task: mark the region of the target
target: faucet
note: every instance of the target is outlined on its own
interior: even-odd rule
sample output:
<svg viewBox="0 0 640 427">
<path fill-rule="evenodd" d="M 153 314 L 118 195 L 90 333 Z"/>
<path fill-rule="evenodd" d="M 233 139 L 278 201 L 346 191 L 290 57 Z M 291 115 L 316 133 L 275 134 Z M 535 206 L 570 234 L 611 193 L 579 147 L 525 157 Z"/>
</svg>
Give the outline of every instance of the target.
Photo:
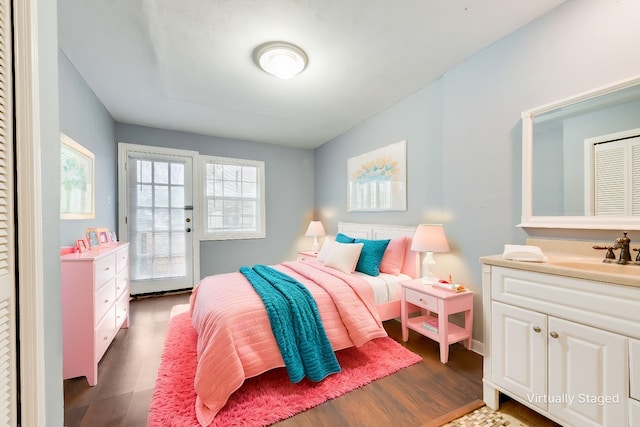
<svg viewBox="0 0 640 427">
<path fill-rule="evenodd" d="M 607 251 L 604 259 L 603 260 L 604 263 L 613 263 L 616 259 L 615 253 L 613 251 L 614 247 L 612 246 L 603 246 L 595 245 L 594 244 L 593 249 L 600 250 L 605 250 Z M 640 253 L 639 256 L 640 258 Z"/>
<path fill-rule="evenodd" d="M 616 240 L 613 247 L 615 249 L 621 249 L 618 261 L 619 264 L 626 264 L 631 262 L 630 245 L 630 238 L 627 237 L 627 232 L 623 232 L 624 236 L 617 239 Z"/>
</svg>

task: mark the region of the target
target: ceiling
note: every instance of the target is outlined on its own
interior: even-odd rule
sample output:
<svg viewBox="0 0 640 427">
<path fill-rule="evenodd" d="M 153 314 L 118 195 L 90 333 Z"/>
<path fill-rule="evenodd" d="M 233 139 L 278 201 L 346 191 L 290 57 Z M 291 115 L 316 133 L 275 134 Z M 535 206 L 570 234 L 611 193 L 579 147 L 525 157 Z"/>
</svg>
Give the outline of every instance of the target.
<svg viewBox="0 0 640 427">
<path fill-rule="evenodd" d="M 400 2 L 377 0 L 58 0 L 59 43 L 62 50 L 116 121 L 126 123 L 253 141 L 308 148 L 314 148 L 342 133 L 437 79 L 448 69 L 564 2 L 560 0 L 407 0 Z M 253 49 L 267 41 L 287 41 L 300 46 L 310 58 L 307 68 L 291 80 L 280 80 L 259 69 L 252 59 Z"/>
</svg>

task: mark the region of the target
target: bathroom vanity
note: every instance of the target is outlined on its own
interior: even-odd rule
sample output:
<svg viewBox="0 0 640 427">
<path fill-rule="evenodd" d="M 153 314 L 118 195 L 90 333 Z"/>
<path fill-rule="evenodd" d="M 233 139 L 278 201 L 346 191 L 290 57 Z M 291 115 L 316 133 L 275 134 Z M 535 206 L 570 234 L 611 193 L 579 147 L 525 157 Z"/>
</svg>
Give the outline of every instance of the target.
<svg viewBox="0 0 640 427">
<path fill-rule="evenodd" d="M 489 408 L 498 409 L 499 395 L 503 393 L 560 424 L 570 426 L 640 427 L 640 265 L 603 264 L 601 258 L 548 254 L 549 262 L 533 263 L 504 260 L 501 255 L 482 257 L 483 270 L 484 372 L 484 399 Z"/>
</svg>

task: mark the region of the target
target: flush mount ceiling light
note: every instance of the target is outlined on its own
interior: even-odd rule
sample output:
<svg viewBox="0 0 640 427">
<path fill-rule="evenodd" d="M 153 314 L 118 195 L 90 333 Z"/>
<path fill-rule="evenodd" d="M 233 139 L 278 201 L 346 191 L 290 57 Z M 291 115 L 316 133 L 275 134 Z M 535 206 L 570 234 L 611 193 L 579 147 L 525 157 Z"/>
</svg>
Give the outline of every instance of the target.
<svg viewBox="0 0 640 427">
<path fill-rule="evenodd" d="M 307 57 L 304 51 L 296 46 L 285 42 L 270 42 L 258 47 L 255 52 L 255 58 L 257 63 L 264 71 L 286 81 L 303 71 L 307 64 Z"/>
</svg>

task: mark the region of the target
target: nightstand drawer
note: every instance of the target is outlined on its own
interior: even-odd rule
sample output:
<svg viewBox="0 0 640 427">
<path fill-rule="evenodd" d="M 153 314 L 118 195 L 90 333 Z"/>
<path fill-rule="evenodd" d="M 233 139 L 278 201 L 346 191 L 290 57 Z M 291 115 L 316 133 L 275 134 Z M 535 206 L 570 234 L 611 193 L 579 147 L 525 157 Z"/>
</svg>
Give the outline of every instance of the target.
<svg viewBox="0 0 640 427">
<path fill-rule="evenodd" d="M 406 301 L 410 303 L 431 311 L 437 311 L 437 298 L 435 297 L 418 292 L 411 289 L 406 289 Z"/>
</svg>

